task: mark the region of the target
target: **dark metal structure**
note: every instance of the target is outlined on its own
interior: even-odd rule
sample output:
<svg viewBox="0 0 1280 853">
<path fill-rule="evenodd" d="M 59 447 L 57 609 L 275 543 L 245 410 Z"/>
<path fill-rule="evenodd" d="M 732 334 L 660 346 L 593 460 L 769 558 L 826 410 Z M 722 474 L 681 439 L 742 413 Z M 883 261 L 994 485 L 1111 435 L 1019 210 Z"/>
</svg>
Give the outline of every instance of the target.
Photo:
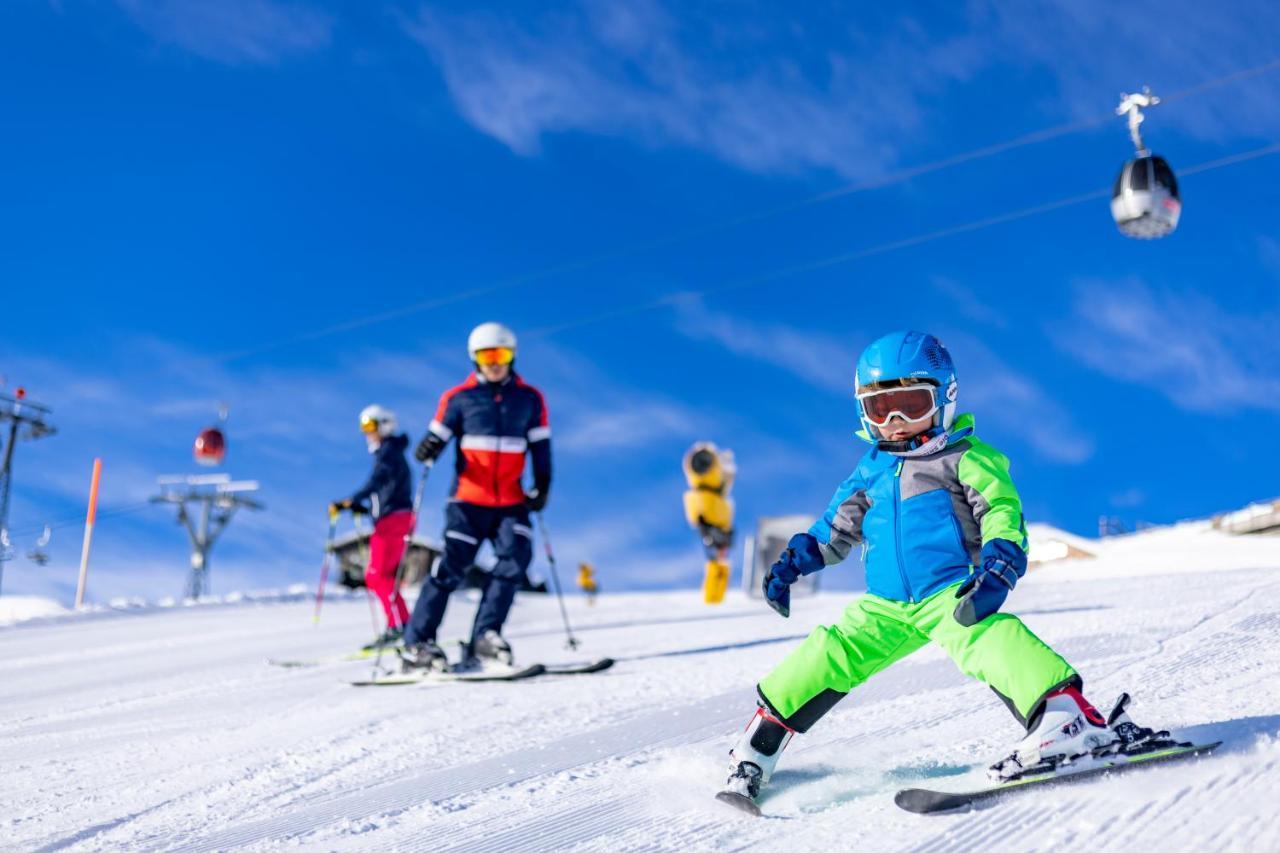
<svg viewBox="0 0 1280 853">
<path fill-rule="evenodd" d="M 46 420 L 52 411 L 48 408 L 25 399 L 25 390 L 18 388 L 13 396 L 0 395 L 0 430 L 3 434 L 3 456 L 0 465 L 0 585 L 2 585 L 4 563 L 12 558 L 13 552 L 10 542 L 8 524 L 14 452 L 18 440 L 34 440 L 53 435 L 57 430 Z"/>
<path fill-rule="evenodd" d="M 161 493 L 151 499 L 153 503 L 170 503 L 178 506 L 178 523 L 184 526 L 189 535 L 191 543 L 191 571 L 186 589 L 186 598 L 197 599 L 209 591 L 209 555 L 212 547 L 237 510 L 242 507 L 254 510 L 265 509 L 261 503 L 244 495 L 258 490 L 259 484 L 255 481 L 233 482 L 228 474 L 167 477 L 160 478 Z"/>
</svg>

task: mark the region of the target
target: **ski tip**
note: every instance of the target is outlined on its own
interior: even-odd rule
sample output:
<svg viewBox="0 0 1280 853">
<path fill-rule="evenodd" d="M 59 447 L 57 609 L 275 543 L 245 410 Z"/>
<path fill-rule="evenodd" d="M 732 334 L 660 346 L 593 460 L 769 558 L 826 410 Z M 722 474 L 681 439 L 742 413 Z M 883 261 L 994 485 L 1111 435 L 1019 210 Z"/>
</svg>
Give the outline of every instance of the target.
<svg viewBox="0 0 1280 853">
<path fill-rule="evenodd" d="M 727 804 L 740 811 L 756 817 L 761 817 L 761 812 L 757 804 L 750 798 L 738 793 L 729 791 L 720 791 L 715 796 L 716 800 Z"/>
<path fill-rule="evenodd" d="M 607 657 L 584 663 L 551 663 L 545 665 L 545 672 L 549 675 L 570 675 L 596 673 L 609 669 L 615 664 L 614 659 Z"/>
<path fill-rule="evenodd" d="M 1221 746 L 1224 742 L 1220 740 L 1201 744 L 1193 744 L 1186 747 L 1186 753 L 1190 755 L 1196 756 L 1209 753 Z"/>
<path fill-rule="evenodd" d="M 611 668 L 615 663 L 614 658 L 604 657 L 583 666 L 573 669 L 572 672 L 590 673 L 599 672 Z M 548 667 L 549 672 L 555 671 L 553 667 Z"/>
<path fill-rule="evenodd" d="M 424 679 L 414 678 L 380 678 L 378 679 L 359 680 L 348 682 L 355 687 L 375 687 L 402 686 L 421 683 Z"/>
<path fill-rule="evenodd" d="M 918 814 L 926 814 L 963 808 L 967 808 L 971 803 L 971 798 L 962 794 L 953 794 L 917 788 L 899 790 L 895 795 L 894 800 L 895 804 L 906 811 Z"/>
</svg>

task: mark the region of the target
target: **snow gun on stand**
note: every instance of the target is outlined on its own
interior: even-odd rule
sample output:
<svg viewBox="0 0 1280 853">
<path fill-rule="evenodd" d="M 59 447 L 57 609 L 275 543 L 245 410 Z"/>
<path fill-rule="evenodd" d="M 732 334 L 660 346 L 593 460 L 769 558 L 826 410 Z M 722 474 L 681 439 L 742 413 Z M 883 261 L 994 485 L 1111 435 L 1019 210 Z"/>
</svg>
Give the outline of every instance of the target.
<svg viewBox="0 0 1280 853">
<path fill-rule="evenodd" d="M 579 587 L 586 595 L 588 605 L 594 605 L 599 590 L 599 586 L 595 576 L 595 569 L 591 564 L 583 562 L 579 564 L 577 582 Z"/>
<path fill-rule="evenodd" d="M 708 442 L 700 442 L 691 447 L 684 457 L 683 466 L 689 488 L 684 495 L 685 514 L 689 524 L 699 533 L 706 551 L 707 559 L 703 590 L 705 603 L 714 604 L 722 602 L 727 590 L 730 574 L 728 551 L 732 543 L 734 507 L 729 495 L 736 469 L 732 451 L 719 448 Z"/>
</svg>

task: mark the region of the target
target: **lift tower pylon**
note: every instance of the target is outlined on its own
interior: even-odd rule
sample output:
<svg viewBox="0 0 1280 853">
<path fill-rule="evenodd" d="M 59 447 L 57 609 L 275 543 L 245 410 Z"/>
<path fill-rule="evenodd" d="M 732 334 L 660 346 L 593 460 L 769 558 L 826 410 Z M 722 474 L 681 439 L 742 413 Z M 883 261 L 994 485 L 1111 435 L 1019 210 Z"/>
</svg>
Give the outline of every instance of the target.
<svg viewBox="0 0 1280 853">
<path fill-rule="evenodd" d="M 51 410 L 44 406 L 28 401 L 23 388 L 18 388 L 13 396 L 0 395 L 0 439 L 3 443 L 3 456 L 0 462 L 0 587 L 2 587 L 4 562 L 12 558 L 13 552 L 9 536 L 8 521 L 15 444 L 20 440 L 37 440 L 54 434 L 56 430 L 47 420 Z"/>
</svg>

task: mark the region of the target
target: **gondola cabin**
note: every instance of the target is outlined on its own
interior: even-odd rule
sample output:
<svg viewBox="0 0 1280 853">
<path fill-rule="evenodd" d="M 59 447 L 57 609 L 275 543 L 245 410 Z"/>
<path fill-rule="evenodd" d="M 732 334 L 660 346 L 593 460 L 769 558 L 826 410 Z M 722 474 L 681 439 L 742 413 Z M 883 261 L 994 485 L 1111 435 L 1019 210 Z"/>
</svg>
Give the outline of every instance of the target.
<svg viewBox="0 0 1280 853">
<path fill-rule="evenodd" d="M 195 439 L 193 450 L 193 455 L 196 462 L 201 465 L 211 467 L 221 464 L 225 458 L 226 448 L 225 438 L 221 429 L 214 427 L 209 427 L 202 430 Z"/>
<path fill-rule="evenodd" d="M 1141 156 L 1126 163 L 1117 177 L 1113 189 L 1111 207 L 1113 217 L 1120 231 L 1127 236 L 1140 239 L 1153 239 L 1163 237 L 1176 229 L 1180 216 L 1181 204 L 1175 175 L 1165 160 L 1158 156 Z"/>
</svg>

